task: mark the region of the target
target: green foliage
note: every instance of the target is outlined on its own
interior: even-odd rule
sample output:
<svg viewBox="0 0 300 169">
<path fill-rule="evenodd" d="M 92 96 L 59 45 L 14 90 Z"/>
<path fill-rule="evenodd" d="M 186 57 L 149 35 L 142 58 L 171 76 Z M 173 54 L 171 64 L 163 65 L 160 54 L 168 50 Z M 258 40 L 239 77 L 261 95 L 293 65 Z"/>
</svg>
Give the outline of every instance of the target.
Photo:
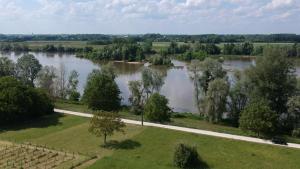
<svg viewBox="0 0 300 169">
<path fill-rule="evenodd" d="M 176 167 L 183 169 L 188 169 L 199 168 L 200 166 L 199 167 L 200 162 L 198 153 L 196 147 L 194 147 L 181 143 L 177 145 L 176 144 L 173 160 L 173 162 Z"/>
<path fill-rule="evenodd" d="M 229 91 L 229 85 L 227 81 L 223 79 L 216 79 L 212 81 L 209 84 L 208 90 L 204 99 L 203 110 L 203 112 L 206 118 L 210 122 L 217 123 L 221 121 L 223 113 L 226 111 L 226 104 L 227 98 Z"/>
<path fill-rule="evenodd" d="M 254 47 L 252 43 L 246 42 L 245 43 L 239 44 L 229 43 L 231 44 L 224 44 L 223 54 L 228 55 L 248 55 L 252 54 L 253 50 L 254 52 Z"/>
<path fill-rule="evenodd" d="M 129 95 L 129 100 L 132 106 L 131 107 L 131 112 L 134 114 L 138 115 L 142 113 L 143 109 L 144 94 L 143 85 L 141 81 L 130 81 L 129 84 L 129 89 L 131 93 L 130 97 Z"/>
<path fill-rule="evenodd" d="M 178 56 L 177 59 L 187 61 L 195 60 L 196 59 L 202 61 L 207 57 L 207 53 L 206 52 L 201 50 L 197 51 L 192 51 L 190 50 L 188 51 L 183 54 Z"/>
<path fill-rule="evenodd" d="M 248 91 L 246 82 L 244 76 L 243 78 L 241 72 L 235 72 L 234 83 L 232 87 L 230 88 L 228 105 L 230 113 L 229 116 L 231 122 L 234 126 L 238 127 L 239 120 L 241 111 L 244 109 L 249 99 L 247 93 Z"/>
<path fill-rule="evenodd" d="M 0 77 L 5 76 L 13 76 L 15 73 L 15 65 L 9 58 L 5 57 L 0 57 Z"/>
<path fill-rule="evenodd" d="M 256 66 L 251 67 L 246 73 L 247 82 L 249 86 L 249 95 L 253 97 L 258 97 L 263 98 L 267 100 L 272 111 L 275 111 L 280 118 L 283 114 L 287 113 L 287 102 L 289 97 L 293 96 L 296 91 L 296 84 L 297 84 L 295 72 L 295 68 L 291 61 L 287 57 L 287 52 L 283 51 L 279 48 L 271 47 L 266 47 L 264 50 L 264 56 L 257 58 Z M 282 118 L 280 122 L 283 129 L 286 130 L 285 121 L 288 119 Z"/>
<path fill-rule="evenodd" d="M 292 132 L 292 136 L 295 137 L 299 137 L 300 139 L 300 128 L 296 128 L 298 129 L 294 129 Z"/>
<path fill-rule="evenodd" d="M 114 77 L 111 73 L 107 73 L 109 72 L 105 70 L 98 71 L 100 70 L 95 70 L 89 75 L 88 79 L 87 84 L 84 91 L 83 98 L 82 98 L 85 103 L 87 103 L 88 107 L 94 110 L 101 110 L 108 111 L 117 110 L 120 106 L 120 102 L 121 100 L 119 94 L 120 96 L 120 91 L 118 86 L 115 81 Z"/>
<path fill-rule="evenodd" d="M 273 111 L 271 109 L 265 100 L 257 99 L 256 100 L 252 100 L 252 102 L 248 104 L 242 112 L 241 115 L 239 122 L 240 124 L 240 128 L 244 130 L 248 130 L 253 132 L 260 136 L 260 134 L 267 135 L 272 135 L 275 130 L 276 130 L 277 118 L 278 118 L 277 114 Z"/>
<path fill-rule="evenodd" d="M 149 95 L 150 94 L 154 92 L 159 92 L 161 88 L 164 83 L 164 79 L 162 74 L 159 72 L 149 68 L 144 68 L 142 72 L 142 79 L 143 87 L 147 95 L 147 99 Z"/>
<path fill-rule="evenodd" d="M 52 102 L 47 94 L 41 90 L 39 90 L 23 85 L 22 83 L 11 77 L 4 77 L 0 79 L 0 123 L 3 124 L 14 123 L 20 121 L 39 117 L 48 114 L 53 113 L 53 106 Z"/>
<path fill-rule="evenodd" d="M 54 67 L 50 66 L 46 66 L 42 68 L 42 70 L 38 73 L 37 82 L 37 86 L 48 92 L 49 95 L 54 97 L 55 95 L 55 87 L 56 69 Z"/>
<path fill-rule="evenodd" d="M 17 71 L 17 75 L 20 80 L 25 84 L 30 84 L 28 85 L 34 86 L 34 80 L 36 79 L 39 72 L 42 68 L 42 66 L 36 58 L 31 54 L 28 54 L 24 55 L 20 58 L 17 61 L 17 66 L 16 64 Z"/>
<path fill-rule="evenodd" d="M 165 56 L 166 57 L 164 57 L 160 55 L 155 55 L 150 58 L 150 63 L 152 63 L 154 65 L 162 65 L 171 66 L 174 64 L 172 63 L 170 58 Z"/>
<path fill-rule="evenodd" d="M 106 46 L 102 49 L 96 50 L 89 52 L 83 53 L 83 55 L 81 56 L 94 60 L 114 60 L 133 61 L 140 61 L 144 60 L 145 56 L 145 53 L 141 45 L 136 43 L 131 43 L 128 42 L 124 43 L 115 43 L 111 45 Z"/>
<path fill-rule="evenodd" d="M 147 119 L 148 119 L 151 121 L 162 122 L 171 120 L 170 119 L 170 109 L 168 106 L 168 99 L 164 96 L 161 95 L 157 93 L 153 93 L 147 101 L 144 108 L 145 114 Z"/>
<path fill-rule="evenodd" d="M 104 144 L 106 144 L 106 140 L 107 136 L 110 136 L 114 134 L 114 132 L 124 132 L 123 128 L 125 127 L 125 123 L 121 121 L 121 119 L 117 113 L 100 111 L 99 112 L 95 112 L 93 117 L 90 122 L 89 132 L 90 132 L 98 137 L 103 136 L 104 136 Z"/>
<path fill-rule="evenodd" d="M 68 81 L 68 85 L 67 86 L 68 90 L 69 100 L 74 101 L 78 101 L 80 97 L 80 93 L 77 90 L 78 85 L 79 81 L 78 79 L 79 75 L 77 71 L 73 70 L 74 71 L 71 71 Z"/>
<path fill-rule="evenodd" d="M 287 103 L 288 110 L 287 117 L 286 125 L 291 131 L 293 129 L 298 130 L 296 129 L 300 127 L 300 96 L 294 96 L 290 98 L 289 99 Z"/>
</svg>

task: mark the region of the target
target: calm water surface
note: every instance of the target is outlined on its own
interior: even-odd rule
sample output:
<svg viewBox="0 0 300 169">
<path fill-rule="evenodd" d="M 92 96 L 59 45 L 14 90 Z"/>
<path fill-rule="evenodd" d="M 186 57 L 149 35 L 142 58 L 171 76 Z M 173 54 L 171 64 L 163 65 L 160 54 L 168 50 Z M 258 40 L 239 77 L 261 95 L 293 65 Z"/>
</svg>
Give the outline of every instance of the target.
<svg viewBox="0 0 300 169">
<path fill-rule="evenodd" d="M 169 100 L 169 106 L 173 108 L 174 111 L 183 112 L 197 112 L 194 102 L 194 89 L 193 84 L 189 77 L 189 73 L 187 69 L 187 63 L 179 61 L 173 60 L 174 66 L 181 66 L 178 68 L 170 68 L 170 69 L 159 67 L 161 68 L 154 68 L 160 71 L 165 75 L 165 82 L 161 90 L 161 94 L 165 95 Z M 40 62 L 44 66 L 53 66 L 59 68 L 60 64 L 64 64 L 68 72 L 75 70 L 79 72 L 79 84 L 78 89 L 82 94 L 85 86 L 88 74 L 94 69 L 98 69 L 101 68 L 101 64 L 97 64 L 85 59 L 76 58 L 73 54 L 58 54 L 36 53 L 32 53 Z M 144 65 L 136 64 L 118 63 L 114 63 L 117 71 L 118 76 L 116 81 L 121 91 L 122 101 L 123 104 L 128 104 L 128 98 L 130 94 L 128 86 L 128 82 L 134 80 L 139 80 L 141 77 L 141 71 Z M 232 72 L 235 70 L 242 70 L 254 64 L 254 61 L 245 61 L 236 60 L 232 61 L 224 61 L 223 66 L 228 72 L 229 77 L 232 76 Z M 1 53 L 0 56 L 5 56 L 15 61 L 23 54 L 9 53 Z M 297 73 L 300 72 L 300 69 L 297 69 Z"/>
</svg>

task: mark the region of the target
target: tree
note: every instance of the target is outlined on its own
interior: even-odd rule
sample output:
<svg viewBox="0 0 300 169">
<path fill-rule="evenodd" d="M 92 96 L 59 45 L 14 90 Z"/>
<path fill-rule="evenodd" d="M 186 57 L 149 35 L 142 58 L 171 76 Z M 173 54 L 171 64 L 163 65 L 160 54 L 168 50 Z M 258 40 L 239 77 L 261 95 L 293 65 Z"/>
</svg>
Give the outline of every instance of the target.
<svg viewBox="0 0 300 169">
<path fill-rule="evenodd" d="M 161 95 L 157 93 L 153 93 L 147 101 L 145 105 L 144 111 L 145 111 L 146 118 L 150 120 L 151 121 L 162 122 L 171 120 L 170 119 L 170 109 L 168 106 L 168 99 L 164 96 Z"/>
<path fill-rule="evenodd" d="M 45 66 L 38 74 L 37 81 L 38 87 L 44 89 L 49 95 L 54 96 L 55 96 L 55 87 L 56 69 L 54 67 L 50 66 Z"/>
<path fill-rule="evenodd" d="M 276 112 L 272 111 L 268 104 L 266 100 L 259 99 L 255 99 L 245 107 L 241 114 L 240 121 L 239 119 L 240 126 L 243 130 L 247 130 L 251 131 L 255 133 L 259 136 L 262 134 L 265 135 L 271 135 L 276 129 L 277 120 L 277 116 Z"/>
<path fill-rule="evenodd" d="M 242 53 L 246 55 L 249 55 L 253 52 L 254 48 L 253 44 L 249 42 L 246 42 L 242 44 Z"/>
<path fill-rule="evenodd" d="M 34 81 L 36 78 L 38 74 L 38 73 L 42 68 L 42 66 L 36 58 L 31 54 L 27 54 L 25 55 L 24 55 L 20 58 L 17 61 L 17 66 L 16 64 L 17 70 L 17 75 L 20 79 L 20 80 L 24 82 L 24 84 L 28 84 L 32 86 L 34 86 Z"/>
<path fill-rule="evenodd" d="M 288 110 L 287 117 L 287 122 L 286 126 L 292 130 L 292 129 L 295 130 L 298 128 L 300 128 L 300 96 L 294 96 L 290 98 L 289 99 L 287 103 Z"/>
<path fill-rule="evenodd" d="M 241 112 L 245 107 L 247 103 L 249 98 L 248 99 L 247 91 L 248 91 L 246 82 L 245 78 L 241 76 L 241 72 L 237 71 L 239 72 L 235 72 L 233 86 L 230 90 L 229 93 L 229 99 L 228 104 L 229 110 L 230 112 L 229 117 L 231 121 L 234 126 L 238 127 L 239 123 L 240 114 Z"/>
<path fill-rule="evenodd" d="M 144 68 L 142 72 L 142 79 L 143 87 L 145 91 L 147 96 L 146 95 L 147 99 L 151 93 L 152 94 L 154 92 L 159 92 L 164 83 L 164 80 L 162 74 L 161 74 L 157 71 L 153 70 L 149 68 Z"/>
<path fill-rule="evenodd" d="M 190 64 L 188 68 L 191 73 L 190 76 L 194 84 L 195 94 L 195 98 L 197 107 L 200 114 L 201 115 L 203 115 L 203 111 L 201 106 L 203 103 L 203 97 L 205 96 L 208 89 L 208 86 L 210 82 L 218 78 L 225 78 L 226 74 L 226 71 L 224 71 L 221 64 L 217 61 L 210 58 L 206 58 L 203 62 L 201 62 L 197 60 L 193 60 L 191 64 Z"/>
<path fill-rule="evenodd" d="M 196 147 L 194 147 L 180 143 L 181 144 L 176 145 L 173 160 L 173 162 L 176 167 L 183 169 L 187 169 L 198 168 L 200 163 L 200 161 L 198 153 Z"/>
<path fill-rule="evenodd" d="M 79 75 L 77 71 L 73 70 L 73 72 L 72 70 L 69 76 L 68 83 L 67 87 L 68 89 L 69 100 L 74 101 L 78 101 L 80 96 L 80 94 L 77 90 L 78 85 L 79 81 L 78 79 Z"/>
<path fill-rule="evenodd" d="M 13 61 L 6 57 L 0 57 L 0 77 L 5 76 L 14 76 L 15 72 L 15 63 L 14 65 Z"/>
<path fill-rule="evenodd" d="M 120 103 L 121 99 L 119 95 L 120 95 L 120 91 L 118 86 L 115 81 L 112 75 L 103 70 L 99 71 L 100 70 L 95 70 L 89 75 L 88 79 L 87 84 L 84 90 L 83 98 L 82 98 L 85 103 L 87 103 L 88 107 L 94 110 L 100 110 L 109 111 L 116 110 L 120 107 Z"/>
<path fill-rule="evenodd" d="M 53 109 L 54 107 L 52 101 L 45 92 L 25 85 L 16 79 L 12 77 L 2 77 L 0 80 L 0 124 L 7 124 L 14 123 L 26 120 L 40 117 L 44 115 L 53 113 Z"/>
<path fill-rule="evenodd" d="M 130 97 L 129 95 L 129 100 L 132 106 L 131 108 L 131 112 L 138 115 L 143 113 L 143 106 L 144 96 L 143 83 L 142 85 L 141 81 L 130 81 L 129 84 L 129 89 L 131 93 Z"/>
<path fill-rule="evenodd" d="M 223 113 L 225 112 L 226 108 L 226 103 L 229 90 L 229 87 L 228 82 L 223 79 L 214 79 L 216 80 L 210 82 L 209 85 L 208 90 L 204 99 L 204 102 L 203 107 L 205 117 L 207 118 L 209 122 L 217 123 L 221 121 Z"/>
<path fill-rule="evenodd" d="M 67 95 L 67 71 L 65 66 L 62 62 L 59 67 L 59 70 L 58 75 L 56 81 L 56 92 L 58 97 L 62 99 L 66 99 Z"/>
<path fill-rule="evenodd" d="M 286 119 L 287 107 L 287 102 L 289 97 L 293 96 L 296 91 L 296 84 L 297 84 L 295 72 L 295 68 L 291 61 L 287 59 L 287 52 L 278 48 L 269 46 L 264 48 L 264 56 L 257 58 L 256 66 L 251 67 L 250 69 L 246 71 L 246 75 L 248 80 L 249 90 L 249 96 L 256 97 L 265 98 L 268 102 L 271 109 L 276 112 L 281 121 L 279 121 L 281 124 L 283 129 L 285 130 L 284 124 Z"/>
<path fill-rule="evenodd" d="M 99 112 L 95 112 L 93 118 L 92 118 L 90 123 L 89 132 L 90 132 L 98 137 L 99 137 L 103 136 L 104 140 L 104 144 L 106 145 L 107 141 L 107 136 L 110 136 L 114 134 L 114 132 L 124 132 L 123 127 L 124 129 L 125 125 L 121 120 L 118 114 L 117 113 L 100 111 Z"/>
</svg>

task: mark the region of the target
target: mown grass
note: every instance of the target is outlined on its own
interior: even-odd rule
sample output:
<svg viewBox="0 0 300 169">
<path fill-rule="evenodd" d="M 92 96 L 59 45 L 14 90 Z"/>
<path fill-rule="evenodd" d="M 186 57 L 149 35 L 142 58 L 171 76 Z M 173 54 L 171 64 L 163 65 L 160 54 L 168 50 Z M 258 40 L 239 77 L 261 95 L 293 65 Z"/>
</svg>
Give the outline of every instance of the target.
<svg viewBox="0 0 300 169">
<path fill-rule="evenodd" d="M 187 133 L 157 128 L 127 125 L 125 134 L 117 133 L 109 138 L 109 144 L 106 148 L 102 146 L 103 138 L 96 137 L 88 132 L 89 120 L 85 118 L 66 115 L 67 116 L 53 115 L 45 117 L 44 120 L 38 119 L 34 120 L 29 123 L 22 123 L 10 127 L 8 126 L 0 134 L 0 140 L 8 140 L 12 138 L 18 138 L 18 142 L 29 142 L 41 145 L 46 145 L 51 148 L 68 152 L 78 152 L 84 155 L 92 156 L 97 155 L 99 160 L 93 164 L 89 164 L 91 169 L 138 169 L 142 168 L 165 169 L 170 169 L 175 168 L 172 163 L 174 147 L 177 143 L 182 142 L 196 146 L 202 159 L 209 168 L 226 169 L 244 168 L 245 169 L 270 169 L 280 169 L 284 168 L 293 169 L 299 168 L 300 164 L 299 158 L 300 154 L 300 150 L 296 149 L 245 142 Z M 58 123 L 47 123 L 47 119 L 53 119 L 57 118 Z"/>
<path fill-rule="evenodd" d="M 238 135 L 255 137 L 256 136 L 252 133 L 243 131 L 239 128 L 228 125 L 226 123 L 220 124 L 213 124 L 206 121 L 200 118 L 198 115 L 189 113 L 184 113 L 179 115 L 177 114 L 173 114 L 171 118 L 171 121 L 165 124 L 167 124 L 177 126 L 192 128 L 206 130 L 223 133 Z M 61 109 L 80 112 L 91 113 L 92 113 L 92 110 L 88 109 L 89 108 L 85 105 L 81 103 L 73 103 L 66 101 L 57 101 L 55 104 L 56 108 Z M 129 112 L 127 108 L 124 108 L 118 112 L 121 116 L 123 118 L 135 120 L 141 120 L 141 117 L 139 115 L 135 115 Z M 293 143 L 299 143 L 300 145 L 300 139 L 294 137 L 286 136 L 287 141 Z"/>
<path fill-rule="evenodd" d="M 138 169 L 142 168 L 153 169 L 170 169 L 175 168 L 172 163 L 173 154 L 174 148 L 177 143 L 182 142 L 196 146 L 203 161 L 207 164 L 208 168 L 227 169 L 249 168 L 254 169 L 266 169 L 299 168 L 300 164 L 299 157 L 300 151 L 296 150 L 278 147 L 231 140 L 185 133 L 162 129 L 147 127 L 142 133 L 132 138 L 132 140 L 141 144 L 141 146 L 130 150 L 125 150 L 121 149 L 117 150 L 110 156 L 104 158 L 98 161 L 88 169 L 96 169 L 100 168 L 105 169 Z"/>
</svg>

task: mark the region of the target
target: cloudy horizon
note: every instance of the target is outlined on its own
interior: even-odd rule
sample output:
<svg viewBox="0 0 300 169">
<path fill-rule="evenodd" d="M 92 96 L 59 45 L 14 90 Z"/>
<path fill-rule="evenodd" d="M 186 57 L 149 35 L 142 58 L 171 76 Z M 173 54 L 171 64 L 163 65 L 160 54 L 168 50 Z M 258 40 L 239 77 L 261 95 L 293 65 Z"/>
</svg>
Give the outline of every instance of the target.
<svg viewBox="0 0 300 169">
<path fill-rule="evenodd" d="M 0 0 L 0 34 L 95 34 L 141 34 L 150 33 L 173 34 L 260 34 L 285 33 L 293 33 L 300 34 L 300 0 L 25 0 Z"/>
</svg>

